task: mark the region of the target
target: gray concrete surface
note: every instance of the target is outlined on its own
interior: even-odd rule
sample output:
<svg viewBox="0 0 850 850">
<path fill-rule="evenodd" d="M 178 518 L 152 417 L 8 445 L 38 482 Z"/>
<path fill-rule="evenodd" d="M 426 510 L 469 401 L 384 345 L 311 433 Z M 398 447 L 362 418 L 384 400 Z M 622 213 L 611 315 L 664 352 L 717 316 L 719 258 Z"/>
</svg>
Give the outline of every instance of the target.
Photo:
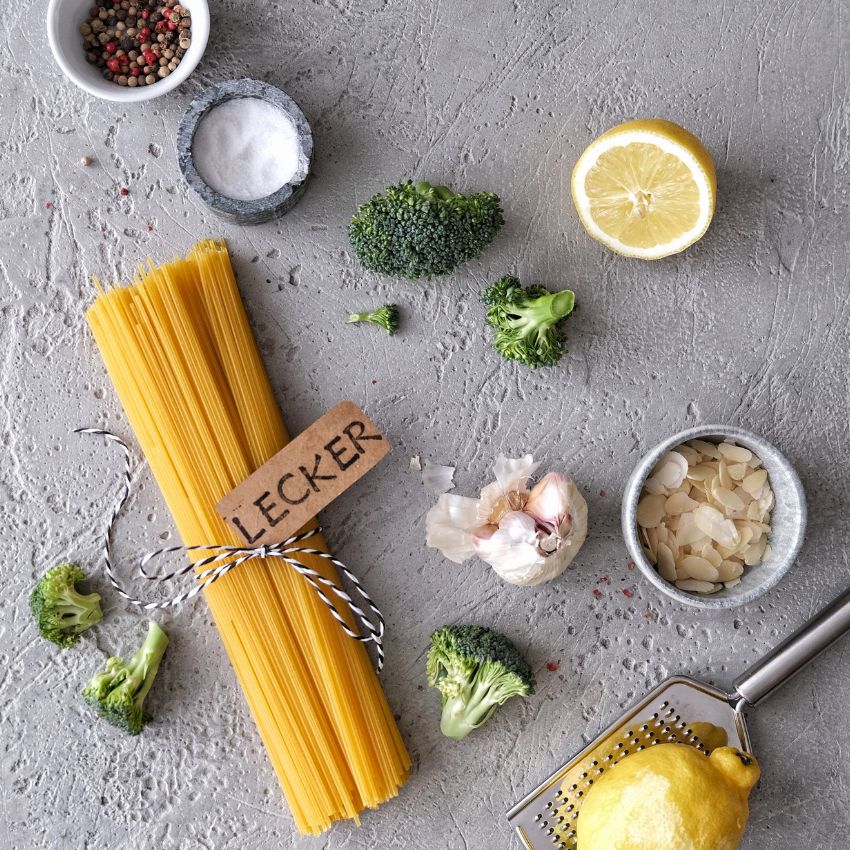
<svg viewBox="0 0 850 850">
<path fill-rule="evenodd" d="M 680 3 L 631 0 L 489 0 L 479 3 L 330 0 L 272 3 L 212 0 L 213 34 L 205 59 L 187 85 L 162 100 L 126 108 L 92 100 L 66 82 L 50 59 L 39 3 L 3 3 L 0 73 L 0 249 L 2 618 L 0 646 L 0 848 L 202 848 L 222 850 L 377 848 L 476 850 L 517 847 L 502 815 L 506 808 L 638 695 L 674 671 L 724 684 L 848 585 L 848 264 L 850 149 L 850 17 L 842 1 Z M 149 704 L 157 718 L 139 739 L 126 739 L 88 716 L 78 689 L 109 653 L 130 648 L 143 628 L 98 575 L 94 583 L 106 598 L 107 620 L 75 651 L 59 652 L 35 637 L 25 606 L 32 579 L 50 563 L 75 557 L 97 572 L 98 528 L 115 492 L 114 457 L 69 430 L 98 423 L 130 436 L 83 319 L 92 275 L 124 279 L 145 255 L 162 259 L 208 235 L 228 238 L 249 310 L 290 427 L 298 431 L 343 397 L 361 402 L 396 444 L 382 468 L 324 513 L 331 543 L 365 580 L 389 619 L 385 686 L 416 764 L 408 788 L 357 828 L 341 824 L 320 839 L 298 838 L 203 601 L 163 619 L 174 641 Z M 796 464 L 810 497 L 810 531 L 799 565 L 761 602 L 731 612 L 701 613 L 669 603 L 631 572 L 618 529 L 618 500 L 625 478 L 643 450 L 675 429 L 710 419 L 741 424 L 772 439 Z M 680 122 L 701 136 L 717 160 L 720 204 L 708 236 L 682 256 L 651 264 L 617 258 L 586 237 L 567 194 L 570 170 L 582 148 L 602 130 L 628 117 L 658 114 Z M 424 515 L 433 500 L 407 468 L 411 454 L 458 465 L 459 492 L 473 491 L 487 476 L 495 454 L 528 451 L 575 476 L 590 501 L 591 538 L 564 577 L 535 591 L 508 587 L 479 562 L 457 567 L 424 547 Z M 172 142 L 182 110 L 203 86 L 241 74 L 271 81 L 295 97 L 312 122 L 317 145 L 315 179 L 299 207 L 280 223 L 240 228 L 213 219 L 180 180 Z M 844 850 L 850 825 L 849 731 L 845 720 L 850 691 L 850 641 L 831 650 L 753 716 L 752 733 L 763 770 L 745 850 L 770 850 L 779 843 Z M 451 278 L 430 283 L 396 282 L 364 272 L 349 253 L 344 226 L 359 201 L 405 174 L 501 193 L 509 223 L 490 251 Z M 539 694 L 507 705 L 485 730 L 458 744 L 440 737 L 436 693 L 424 688 L 423 653 L 432 628 L 455 620 L 486 623 L 513 635 L 539 672 Z M 498 360 L 482 327 L 481 288 L 506 271 L 577 292 L 579 309 L 567 325 L 570 352 L 558 369 L 533 373 Z M 147 549 L 175 538 L 158 492 L 140 469 L 141 488 L 119 530 L 122 568 Z M 404 329 L 396 338 L 341 323 L 348 310 L 389 300 L 402 304 Z"/>
</svg>

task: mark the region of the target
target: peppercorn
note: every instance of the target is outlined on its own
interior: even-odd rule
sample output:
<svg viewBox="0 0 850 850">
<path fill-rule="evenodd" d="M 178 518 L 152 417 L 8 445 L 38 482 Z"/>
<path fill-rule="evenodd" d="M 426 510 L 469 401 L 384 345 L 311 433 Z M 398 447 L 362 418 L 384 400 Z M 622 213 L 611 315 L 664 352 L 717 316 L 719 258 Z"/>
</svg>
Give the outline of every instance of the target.
<svg viewBox="0 0 850 850">
<path fill-rule="evenodd" d="M 119 190 L 119 194 L 122 196 L 126 196 L 129 195 L 129 189 L 125 187 L 121 187 Z"/>
<path fill-rule="evenodd" d="M 81 165 L 86 167 L 92 164 L 92 158 L 86 155 L 81 157 L 80 161 Z"/>
<path fill-rule="evenodd" d="M 86 60 L 100 70 L 104 77 L 120 85 L 150 85 L 167 75 L 160 72 L 164 69 L 169 73 L 177 68 L 191 42 L 191 13 L 187 8 L 174 0 L 98 0 L 89 11 L 89 18 L 78 26 L 83 41 Z"/>
<path fill-rule="evenodd" d="M 170 70 L 164 66 L 158 69 L 157 73 L 160 78 L 165 78 L 170 74 Z"/>
<path fill-rule="evenodd" d="M 138 84 L 138 79 L 134 76 L 130 76 L 127 81 L 128 86 L 131 87 L 136 87 Z"/>
</svg>

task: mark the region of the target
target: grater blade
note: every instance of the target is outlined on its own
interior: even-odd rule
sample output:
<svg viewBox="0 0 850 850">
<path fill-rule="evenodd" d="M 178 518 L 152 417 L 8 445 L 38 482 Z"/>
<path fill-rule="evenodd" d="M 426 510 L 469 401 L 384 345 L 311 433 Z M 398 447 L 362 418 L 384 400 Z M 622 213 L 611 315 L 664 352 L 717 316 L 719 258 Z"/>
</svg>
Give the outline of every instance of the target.
<svg viewBox="0 0 850 850">
<path fill-rule="evenodd" d="M 750 751 L 750 741 L 743 715 L 734 708 L 728 695 L 697 680 L 677 676 L 667 679 L 604 731 L 582 751 L 511 809 L 507 816 L 527 850 L 573 850 L 576 846 L 576 826 L 584 794 L 596 778 L 630 753 L 658 743 L 686 743 L 706 751 L 727 743 L 746 751 Z"/>
</svg>

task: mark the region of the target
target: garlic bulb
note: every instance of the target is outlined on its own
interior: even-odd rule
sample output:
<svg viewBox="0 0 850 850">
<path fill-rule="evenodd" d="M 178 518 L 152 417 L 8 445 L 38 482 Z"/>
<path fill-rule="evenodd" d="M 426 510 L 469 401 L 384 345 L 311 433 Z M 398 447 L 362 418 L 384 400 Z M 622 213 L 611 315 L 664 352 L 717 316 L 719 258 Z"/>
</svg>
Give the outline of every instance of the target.
<svg viewBox="0 0 850 850">
<path fill-rule="evenodd" d="M 483 488 L 479 499 L 444 493 L 426 517 L 426 544 L 440 550 L 448 560 L 460 563 L 475 555 L 485 561 L 508 583 L 526 586 L 537 585 L 560 575 L 574 558 L 586 538 L 587 524 L 587 508 L 585 500 L 569 477 L 557 472 L 547 473 L 529 492 L 526 482 L 539 466 L 530 454 L 516 460 L 499 455 L 494 466 L 496 481 Z"/>
</svg>

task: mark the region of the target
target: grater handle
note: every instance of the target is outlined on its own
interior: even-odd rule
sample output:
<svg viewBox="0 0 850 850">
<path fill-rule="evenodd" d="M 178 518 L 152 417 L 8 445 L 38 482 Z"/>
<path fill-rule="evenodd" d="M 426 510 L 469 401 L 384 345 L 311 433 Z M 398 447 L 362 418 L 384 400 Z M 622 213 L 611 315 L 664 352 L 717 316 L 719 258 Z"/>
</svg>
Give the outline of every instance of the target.
<svg viewBox="0 0 850 850">
<path fill-rule="evenodd" d="M 791 678 L 801 669 L 850 629 L 850 590 L 832 603 L 758 662 L 734 682 L 735 692 L 732 697 L 733 702 L 737 697 L 754 707 Z"/>
</svg>

